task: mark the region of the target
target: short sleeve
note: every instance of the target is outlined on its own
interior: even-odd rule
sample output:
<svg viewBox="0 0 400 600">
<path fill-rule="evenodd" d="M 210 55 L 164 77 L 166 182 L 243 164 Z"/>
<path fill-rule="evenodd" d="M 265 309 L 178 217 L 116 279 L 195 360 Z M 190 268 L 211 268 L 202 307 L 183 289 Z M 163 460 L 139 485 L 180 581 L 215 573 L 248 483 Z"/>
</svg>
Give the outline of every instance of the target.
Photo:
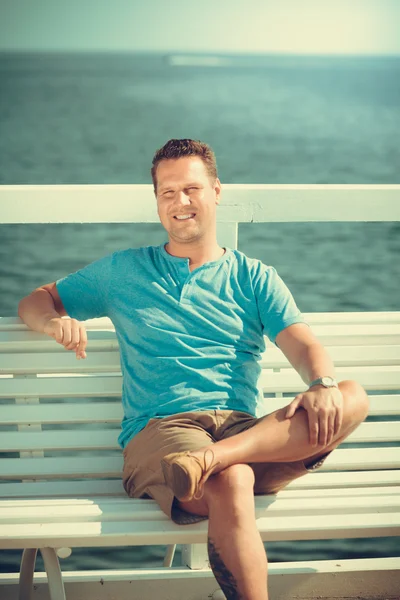
<svg viewBox="0 0 400 600">
<path fill-rule="evenodd" d="M 63 278 L 56 281 L 56 287 L 68 316 L 81 320 L 85 320 L 91 318 L 103 317 L 108 315 L 109 300 L 109 293 L 112 271 L 112 261 L 113 255 L 108 255 Z"/>
<path fill-rule="evenodd" d="M 257 270 L 257 274 L 253 283 L 254 289 L 260 317 L 262 323 L 264 334 L 276 345 L 276 336 L 284 329 L 290 325 L 296 323 L 304 323 L 309 325 L 300 311 L 290 291 L 277 272 L 275 268 L 271 266 L 267 266 L 260 261 Z"/>
</svg>

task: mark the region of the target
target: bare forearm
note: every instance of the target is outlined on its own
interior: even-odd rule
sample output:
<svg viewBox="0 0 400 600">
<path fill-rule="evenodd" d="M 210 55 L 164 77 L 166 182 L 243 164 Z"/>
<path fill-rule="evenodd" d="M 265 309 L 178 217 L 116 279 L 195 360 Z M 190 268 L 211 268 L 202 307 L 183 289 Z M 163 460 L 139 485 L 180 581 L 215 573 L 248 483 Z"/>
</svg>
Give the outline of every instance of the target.
<svg viewBox="0 0 400 600">
<path fill-rule="evenodd" d="M 332 360 L 325 348 L 318 342 L 307 347 L 303 352 L 301 356 L 301 359 L 297 367 L 298 372 L 303 380 L 307 385 L 315 379 L 321 376 L 330 376 L 335 378 L 335 368 Z"/>
<path fill-rule="evenodd" d="M 50 293 L 45 290 L 46 289 L 39 288 L 21 300 L 18 307 L 18 314 L 23 321 L 32 329 L 38 332 L 43 332 L 45 323 L 50 319 L 56 317 L 60 318 L 61 315 L 56 311 L 53 299 Z"/>
</svg>

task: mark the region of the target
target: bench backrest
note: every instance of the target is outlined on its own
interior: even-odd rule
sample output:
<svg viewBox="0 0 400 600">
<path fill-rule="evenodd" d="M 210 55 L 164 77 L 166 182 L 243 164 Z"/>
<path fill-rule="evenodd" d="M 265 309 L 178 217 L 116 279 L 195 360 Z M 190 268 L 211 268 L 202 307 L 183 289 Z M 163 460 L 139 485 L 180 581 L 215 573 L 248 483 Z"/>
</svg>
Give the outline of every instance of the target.
<svg viewBox="0 0 400 600">
<path fill-rule="evenodd" d="M 121 482 L 122 456 L 117 441 L 122 417 L 121 394 L 121 376 L 118 345 L 112 323 L 107 319 L 98 319 L 86 322 L 89 340 L 88 359 L 77 361 L 73 352 L 67 352 L 51 338 L 31 331 L 17 318 L 1 318 L 0 323 L 0 424 L 2 431 L 0 439 L 0 497 L 50 496 L 124 494 Z M 400 411 L 400 312 L 365 313 L 304 313 L 313 331 L 328 350 L 335 364 L 338 379 L 356 379 L 369 391 L 371 400 L 370 418 L 357 429 L 343 446 L 332 455 L 323 470 L 326 478 L 328 472 L 347 472 L 346 480 L 350 485 L 357 471 L 361 480 L 373 482 L 373 475 L 365 472 L 372 470 L 387 470 L 386 484 L 394 480 L 394 470 L 400 467 L 400 429 L 398 418 Z M 257 409 L 258 415 L 266 414 L 288 403 L 298 393 L 307 387 L 279 349 L 266 338 L 267 349 L 262 357 L 262 372 L 259 383 L 264 395 L 264 401 Z M 321 471 L 318 481 L 323 486 L 324 475 Z"/>
</svg>

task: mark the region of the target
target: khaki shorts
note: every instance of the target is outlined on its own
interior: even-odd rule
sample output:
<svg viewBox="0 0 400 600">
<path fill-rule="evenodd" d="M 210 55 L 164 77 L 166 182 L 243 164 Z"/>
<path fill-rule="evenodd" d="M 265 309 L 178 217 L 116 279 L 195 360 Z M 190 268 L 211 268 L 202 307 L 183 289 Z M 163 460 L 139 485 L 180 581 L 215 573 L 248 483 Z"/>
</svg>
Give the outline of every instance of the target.
<svg viewBox="0 0 400 600">
<path fill-rule="evenodd" d="M 128 495 L 134 498 L 153 498 L 168 517 L 176 523 L 181 524 L 195 523 L 208 518 L 207 516 L 195 515 L 182 510 L 177 505 L 177 501 L 171 489 L 166 486 L 160 464 L 161 458 L 170 453 L 197 449 L 235 435 L 254 426 L 261 419 L 244 412 L 228 410 L 209 410 L 181 413 L 162 418 L 152 418 L 143 430 L 134 436 L 124 449 L 123 486 Z M 275 494 L 293 480 L 320 467 L 329 453 L 322 458 L 306 468 L 303 460 L 283 463 L 249 463 L 255 474 L 254 494 Z"/>
</svg>

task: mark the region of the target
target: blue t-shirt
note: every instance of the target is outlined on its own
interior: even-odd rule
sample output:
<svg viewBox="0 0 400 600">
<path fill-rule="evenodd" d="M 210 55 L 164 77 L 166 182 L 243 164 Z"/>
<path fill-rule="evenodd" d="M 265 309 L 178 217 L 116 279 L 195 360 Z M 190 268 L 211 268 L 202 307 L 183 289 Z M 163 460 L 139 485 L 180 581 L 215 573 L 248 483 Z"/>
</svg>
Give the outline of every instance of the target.
<svg viewBox="0 0 400 600">
<path fill-rule="evenodd" d="M 274 268 L 237 250 L 227 248 L 222 258 L 204 264 L 190 272 L 189 259 L 170 255 L 163 245 L 149 246 L 115 252 L 56 282 L 58 292 L 68 315 L 79 320 L 108 316 L 114 324 L 120 349 L 123 384 L 122 399 L 124 416 L 118 441 L 122 449 L 146 425 L 149 419 L 190 411 L 231 409 L 256 415 L 257 402 L 262 396 L 257 387 L 261 368 L 259 364 L 265 345 L 264 334 L 274 343 L 278 333 L 291 324 L 305 321 L 290 292 Z"/>
</svg>

